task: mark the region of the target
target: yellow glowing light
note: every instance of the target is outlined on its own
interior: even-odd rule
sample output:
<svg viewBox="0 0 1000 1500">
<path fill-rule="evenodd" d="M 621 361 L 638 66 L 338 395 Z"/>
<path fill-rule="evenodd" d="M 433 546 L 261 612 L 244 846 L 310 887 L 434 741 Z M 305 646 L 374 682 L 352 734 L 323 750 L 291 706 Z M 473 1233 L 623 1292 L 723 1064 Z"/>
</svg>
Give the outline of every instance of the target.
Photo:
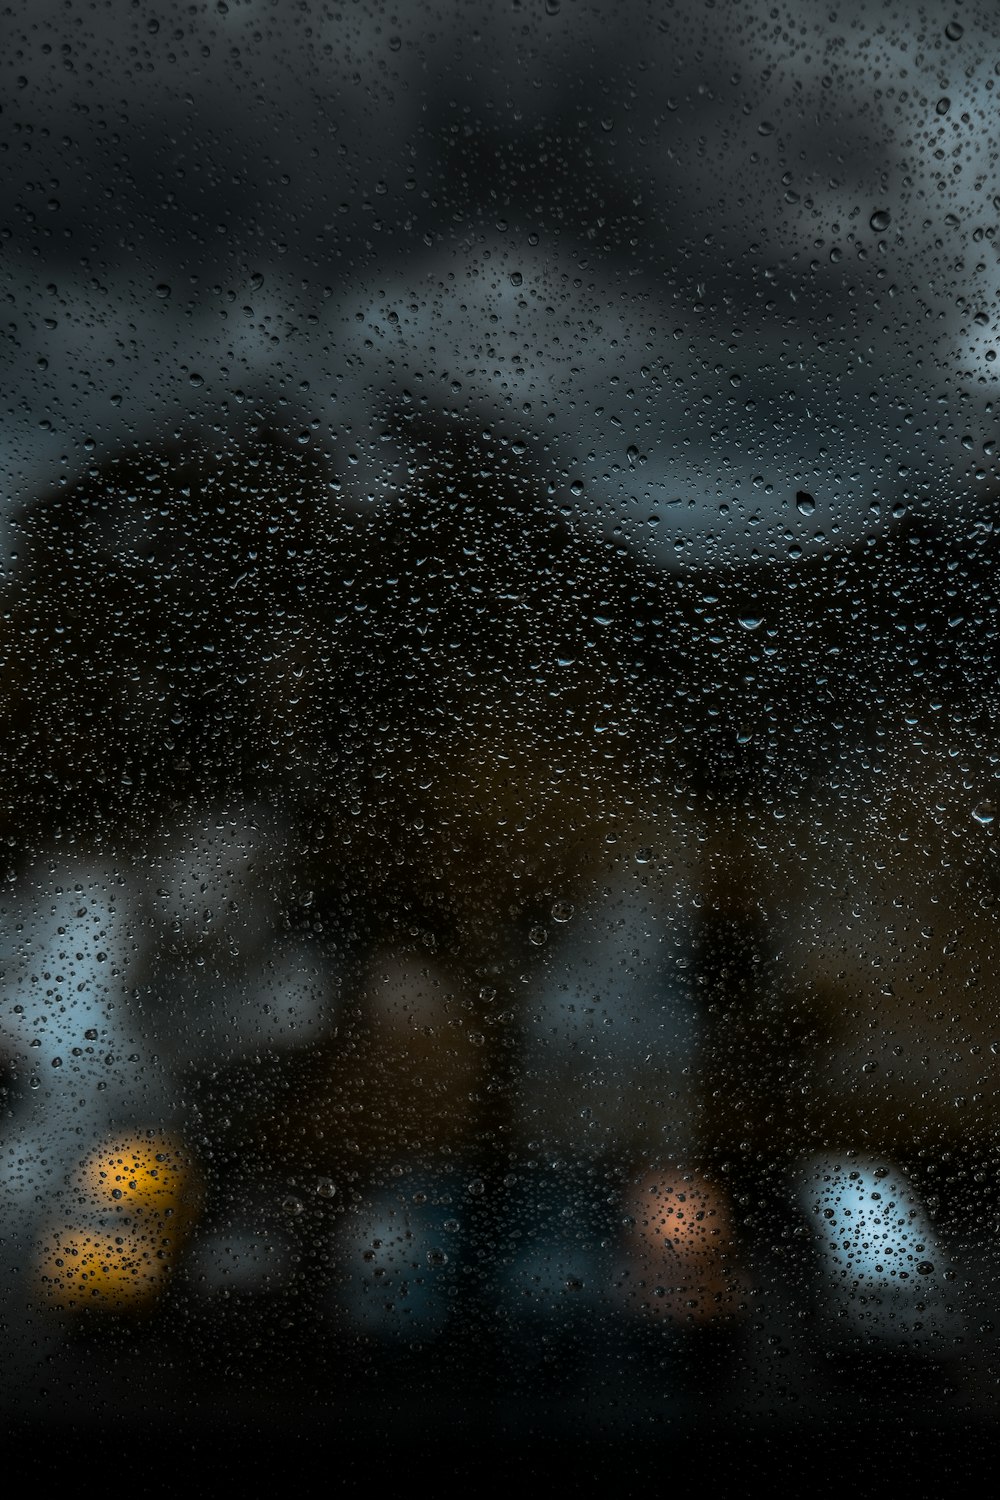
<svg viewBox="0 0 1000 1500">
<path fill-rule="evenodd" d="M 154 1232 L 113 1235 L 70 1227 L 52 1231 L 40 1245 L 39 1284 L 43 1299 L 59 1311 L 72 1311 L 88 1307 L 137 1311 L 150 1307 L 158 1299 L 172 1270 L 178 1246 L 174 1237 Z"/>
<path fill-rule="evenodd" d="M 69 1222 L 57 1223 L 43 1235 L 37 1247 L 37 1285 L 41 1299 L 58 1311 L 75 1311 L 89 1307 L 138 1312 L 150 1308 L 162 1294 L 194 1221 L 200 1201 L 200 1184 L 190 1156 L 177 1138 L 158 1133 L 109 1141 L 85 1159 L 74 1179 Z"/>
<path fill-rule="evenodd" d="M 151 1138 L 135 1137 L 104 1146 L 90 1156 L 81 1167 L 79 1182 L 82 1191 L 107 1211 L 125 1215 L 156 1213 L 188 1216 L 196 1206 L 191 1159 L 178 1141 L 171 1137 L 157 1135 Z"/>
</svg>

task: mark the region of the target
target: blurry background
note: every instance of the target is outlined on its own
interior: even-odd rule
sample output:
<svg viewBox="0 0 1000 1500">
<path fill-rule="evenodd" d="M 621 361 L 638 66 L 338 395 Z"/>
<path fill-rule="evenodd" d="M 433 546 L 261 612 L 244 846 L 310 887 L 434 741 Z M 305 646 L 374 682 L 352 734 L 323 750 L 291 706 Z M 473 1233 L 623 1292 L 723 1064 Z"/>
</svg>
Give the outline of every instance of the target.
<svg viewBox="0 0 1000 1500">
<path fill-rule="evenodd" d="M 673 565 L 695 554 L 729 558 L 853 540 L 900 501 L 954 502 L 959 480 L 974 501 L 988 482 L 996 325 L 994 68 L 990 11 L 957 7 L 954 18 L 912 6 L 627 6 L 623 11 L 572 3 L 390 9 L 365 4 L 292 11 L 258 1 L 221 8 L 36 6 L 5 21 L 5 265 L 9 295 L 5 490 L 20 500 L 128 444 L 164 440 L 185 419 L 234 442 L 260 411 L 274 412 L 293 439 L 344 454 L 353 504 L 390 504 L 396 488 L 387 414 L 404 395 L 530 448 L 534 475 L 556 502 Z M 805 518 L 793 506 L 797 489 L 814 494 L 818 509 Z"/>
<path fill-rule="evenodd" d="M 245 1428 L 308 1412 L 348 1436 L 376 1402 L 392 1434 L 647 1437 L 650 1428 L 859 1417 L 872 1389 L 954 1423 L 994 1420 L 997 1082 L 995 967 L 996 622 L 997 22 L 988 6 L 575 5 L 218 5 L 16 6 L 3 19 L 3 569 L 2 983 L 5 1406 L 34 1422 L 147 1421 L 153 1393 L 174 1420 Z"/>
</svg>

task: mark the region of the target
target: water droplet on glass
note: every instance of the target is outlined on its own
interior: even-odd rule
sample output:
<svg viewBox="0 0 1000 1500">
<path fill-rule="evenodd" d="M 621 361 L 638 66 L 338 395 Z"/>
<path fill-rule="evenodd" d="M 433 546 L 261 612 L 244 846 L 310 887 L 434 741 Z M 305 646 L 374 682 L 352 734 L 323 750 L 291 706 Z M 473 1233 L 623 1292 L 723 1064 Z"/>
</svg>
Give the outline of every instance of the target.
<svg viewBox="0 0 1000 1500">
<path fill-rule="evenodd" d="M 964 33 L 964 29 L 961 23 L 957 21 L 950 21 L 945 28 L 945 35 L 949 41 L 958 41 Z"/>
<path fill-rule="evenodd" d="M 995 805 L 991 800 L 985 799 L 973 809 L 972 817 L 983 826 L 987 826 L 994 821 L 996 810 Z"/>
<path fill-rule="evenodd" d="M 816 502 L 814 498 L 810 493 L 800 489 L 796 494 L 796 507 L 800 514 L 807 516 L 813 514 L 816 508 Z"/>
<path fill-rule="evenodd" d="M 745 630 L 751 632 L 757 630 L 763 622 L 763 617 L 753 616 L 748 615 L 740 617 L 738 623 Z"/>
<path fill-rule="evenodd" d="M 880 233 L 884 231 L 888 228 L 891 221 L 891 215 L 886 209 L 880 209 L 873 212 L 869 219 L 870 226 L 873 230 Z"/>
<path fill-rule="evenodd" d="M 551 909 L 551 913 L 553 920 L 560 923 L 564 923 L 569 921 L 573 915 L 574 911 L 574 907 L 572 903 L 566 900 L 561 899 L 554 902 Z"/>
<path fill-rule="evenodd" d="M 545 944 L 548 935 L 546 929 L 540 926 L 533 926 L 529 933 L 529 941 L 536 946 L 541 946 Z"/>
</svg>

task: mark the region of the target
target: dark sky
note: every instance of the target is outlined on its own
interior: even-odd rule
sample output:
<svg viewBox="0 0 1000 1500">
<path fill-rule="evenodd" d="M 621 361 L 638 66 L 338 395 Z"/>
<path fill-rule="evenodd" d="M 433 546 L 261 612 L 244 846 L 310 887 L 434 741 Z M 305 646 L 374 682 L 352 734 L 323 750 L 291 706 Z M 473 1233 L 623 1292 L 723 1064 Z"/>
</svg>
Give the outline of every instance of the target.
<svg viewBox="0 0 1000 1500">
<path fill-rule="evenodd" d="M 498 0 L 495 4 L 31 3 L 3 13 L 0 226 L 6 299 L 0 470 L 7 509 L 126 443 L 160 441 L 193 425 L 237 444 L 258 416 L 331 453 L 356 504 L 391 503 L 398 457 L 390 413 L 403 398 L 524 445 L 545 492 L 663 561 L 785 555 L 854 539 L 902 505 L 947 504 L 992 480 L 992 404 L 997 334 L 995 46 L 1000 25 L 991 7 L 727 4 L 584 5 L 567 0 Z M 794 501 L 800 490 L 817 502 L 804 515 Z"/>
</svg>

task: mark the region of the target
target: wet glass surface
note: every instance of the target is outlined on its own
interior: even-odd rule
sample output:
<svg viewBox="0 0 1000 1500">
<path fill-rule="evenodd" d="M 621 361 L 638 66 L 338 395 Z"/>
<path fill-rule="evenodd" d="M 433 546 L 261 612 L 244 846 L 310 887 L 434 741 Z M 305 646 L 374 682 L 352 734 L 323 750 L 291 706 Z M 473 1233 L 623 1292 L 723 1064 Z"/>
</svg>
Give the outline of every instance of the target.
<svg viewBox="0 0 1000 1500">
<path fill-rule="evenodd" d="M 0 445 L 0 851 L 0 1411 L 28 1445 L 152 1438 L 286 1456 L 291 1433 L 370 1474 L 419 1446 L 447 1456 L 544 1452 L 552 1463 L 738 1464 L 740 1451 L 821 1453 L 832 1467 L 862 1443 L 898 1474 L 925 1441 L 951 1466 L 995 1438 L 998 1360 L 997 643 L 997 20 L 990 7 L 573 4 L 229 4 L 10 7 L 3 20 L 3 422 Z"/>
</svg>

